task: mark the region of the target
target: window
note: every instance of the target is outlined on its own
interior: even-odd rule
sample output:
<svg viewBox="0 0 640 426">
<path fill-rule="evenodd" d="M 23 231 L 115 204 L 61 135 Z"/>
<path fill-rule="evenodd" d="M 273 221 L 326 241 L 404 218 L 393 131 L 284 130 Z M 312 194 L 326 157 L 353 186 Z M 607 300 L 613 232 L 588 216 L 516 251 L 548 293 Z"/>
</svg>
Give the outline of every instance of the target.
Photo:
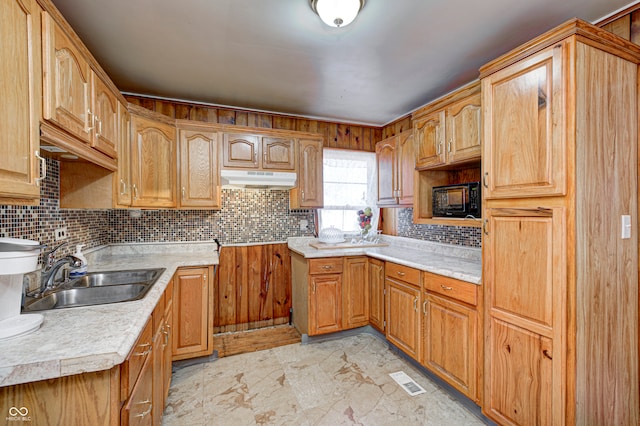
<svg viewBox="0 0 640 426">
<path fill-rule="evenodd" d="M 368 207 L 372 207 L 373 215 L 371 223 L 372 229 L 377 229 L 379 210 L 376 206 L 377 198 L 377 174 L 375 153 L 370 152 L 334 149 L 324 148 L 323 156 L 324 209 L 319 210 L 319 229 L 333 226 L 347 233 L 360 233 L 357 211 Z"/>
</svg>

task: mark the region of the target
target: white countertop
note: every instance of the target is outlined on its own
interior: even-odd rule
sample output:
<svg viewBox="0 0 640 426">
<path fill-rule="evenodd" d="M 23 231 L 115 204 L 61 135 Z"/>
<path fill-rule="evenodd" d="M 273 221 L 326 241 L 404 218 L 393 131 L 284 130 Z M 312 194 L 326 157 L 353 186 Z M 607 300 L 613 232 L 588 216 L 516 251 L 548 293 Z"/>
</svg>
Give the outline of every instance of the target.
<svg viewBox="0 0 640 426">
<path fill-rule="evenodd" d="M 301 255 L 306 258 L 314 258 L 365 255 L 375 258 L 396 263 L 437 274 L 480 285 L 482 272 L 481 255 L 481 249 L 436 243 L 401 237 L 382 235 L 380 241 L 389 245 L 385 247 L 363 247 L 344 249 L 316 249 L 308 244 L 312 242 L 318 242 L 316 238 L 302 237 L 293 237 L 288 239 L 288 245 L 290 250 Z"/>
<path fill-rule="evenodd" d="M 166 269 L 144 298 L 137 301 L 43 311 L 44 321 L 40 329 L 30 334 L 0 341 L 0 387 L 82 373 L 109 369 L 123 362 L 130 351 L 177 268 L 183 266 L 217 265 L 219 261 L 215 243 L 202 243 L 121 244 L 109 245 L 99 250 L 87 251 L 86 255 L 89 265 L 89 271 L 123 270 L 162 267 Z"/>
</svg>

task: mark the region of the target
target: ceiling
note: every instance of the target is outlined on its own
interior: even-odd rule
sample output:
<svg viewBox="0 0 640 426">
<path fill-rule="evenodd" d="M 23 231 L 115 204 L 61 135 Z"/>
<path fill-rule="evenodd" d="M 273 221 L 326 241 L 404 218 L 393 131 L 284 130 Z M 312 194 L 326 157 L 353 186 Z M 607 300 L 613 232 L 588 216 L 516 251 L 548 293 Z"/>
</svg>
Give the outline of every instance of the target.
<svg viewBox="0 0 640 426">
<path fill-rule="evenodd" d="M 628 5 L 630 0 L 491 0 L 479 1 L 457 0 L 368 0 L 357 19 L 345 29 L 325 26 L 304 0 L 52 0 L 119 88 L 124 92 L 339 121 L 382 126 L 476 78 L 479 67 L 503 53 L 573 17 L 593 22 Z"/>
</svg>

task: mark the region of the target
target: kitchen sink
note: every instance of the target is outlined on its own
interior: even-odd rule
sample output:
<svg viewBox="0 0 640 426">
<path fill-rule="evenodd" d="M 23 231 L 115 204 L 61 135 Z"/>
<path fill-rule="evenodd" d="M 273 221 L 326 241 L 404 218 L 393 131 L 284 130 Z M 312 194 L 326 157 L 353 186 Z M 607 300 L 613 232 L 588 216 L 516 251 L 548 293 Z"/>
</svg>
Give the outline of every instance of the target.
<svg viewBox="0 0 640 426">
<path fill-rule="evenodd" d="M 96 272 L 90 273 L 85 276 L 60 284 L 55 290 L 46 293 L 42 296 L 34 297 L 26 296 L 22 312 L 29 312 L 73 307 L 106 304 L 138 300 L 143 298 L 160 276 L 165 268 L 139 270 Z"/>
</svg>

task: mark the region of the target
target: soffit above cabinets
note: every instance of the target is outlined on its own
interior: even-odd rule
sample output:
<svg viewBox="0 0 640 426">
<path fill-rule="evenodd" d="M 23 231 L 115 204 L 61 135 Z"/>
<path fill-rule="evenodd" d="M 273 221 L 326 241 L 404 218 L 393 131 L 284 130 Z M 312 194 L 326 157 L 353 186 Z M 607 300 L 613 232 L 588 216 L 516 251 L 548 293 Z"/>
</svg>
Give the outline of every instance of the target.
<svg viewBox="0 0 640 426">
<path fill-rule="evenodd" d="M 193 0 L 177 2 L 173 0 L 110 1 L 52 0 L 123 93 L 133 93 L 378 126 L 386 124 L 476 78 L 479 66 L 574 16 L 592 22 L 628 5 L 629 0 L 530 0 L 523 2 L 496 0 L 473 2 L 462 0 L 369 0 L 352 25 L 338 29 L 324 25 L 305 0 Z"/>
</svg>

